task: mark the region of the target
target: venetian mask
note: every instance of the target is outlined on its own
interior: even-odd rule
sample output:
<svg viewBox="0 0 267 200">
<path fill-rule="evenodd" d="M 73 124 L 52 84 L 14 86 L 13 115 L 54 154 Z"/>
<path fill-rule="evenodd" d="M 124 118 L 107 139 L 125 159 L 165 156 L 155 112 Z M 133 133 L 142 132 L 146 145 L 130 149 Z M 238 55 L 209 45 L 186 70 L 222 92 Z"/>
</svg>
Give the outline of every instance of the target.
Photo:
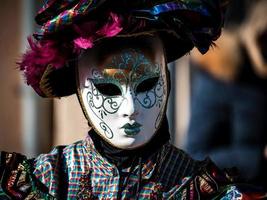
<svg viewBox="0 0 267 200">
<path fill-rule="evenodd" d="M 163 49 L 159 39 L 152 39 L 150 52 L 138 45 L 127 45 L 115 51 L 109 51 L 102 56 L 88 52 L 84 53 L 79 60 L 78 65 L 78 96 L 84 112 L 90 124 L 99 135 L 113 146 L 123 149 L 133 149 L 144 145 L 149 142 L 156 133 L 160 126 L 163 117 L 165 113 L 167 98 L 167 88 L 166 65 Z"/>
</svg>

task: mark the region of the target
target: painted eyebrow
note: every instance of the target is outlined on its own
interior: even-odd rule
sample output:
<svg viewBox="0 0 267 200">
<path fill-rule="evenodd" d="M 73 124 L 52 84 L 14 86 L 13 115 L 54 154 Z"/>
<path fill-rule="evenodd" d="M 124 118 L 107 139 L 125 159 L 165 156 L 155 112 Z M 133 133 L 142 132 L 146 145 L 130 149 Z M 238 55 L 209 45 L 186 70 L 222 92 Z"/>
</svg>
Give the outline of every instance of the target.
<svg viewBox="0 0 267 200">
<path fill-rule="evenodd" d="M 107 78 L 95 78 L 95 79 L 93 78 L 89 78 L 89 79 L 94 85 L 94 86 L 98 84 L 113 84 L 117 86 L 121 91 L 122 92 L 123 90 L 121 86 L 121 83 L 117 80 L 113 78 L 109 77 Z"/>
<path fill-rule="evenodd" d="M 90 82 L 91 80 L 93 84 L 104 84 L 109 83 L 114 84 L 120 87 L 120 85 L 121 85 L 119 81 L 114 78 L 108 77 L 104 78 L 89 78 Z"/>
<path fill-rule="evenodd" d="M 138 85 L 142 82 L 148 79 L 153 78 L 160 77 L 160 73 L 156 72 L 154 72 L 147 75 L 143 76 L 142 76 L 136 80 L 135 81 L 136 84 L 134 85 Z"/>
</svg>

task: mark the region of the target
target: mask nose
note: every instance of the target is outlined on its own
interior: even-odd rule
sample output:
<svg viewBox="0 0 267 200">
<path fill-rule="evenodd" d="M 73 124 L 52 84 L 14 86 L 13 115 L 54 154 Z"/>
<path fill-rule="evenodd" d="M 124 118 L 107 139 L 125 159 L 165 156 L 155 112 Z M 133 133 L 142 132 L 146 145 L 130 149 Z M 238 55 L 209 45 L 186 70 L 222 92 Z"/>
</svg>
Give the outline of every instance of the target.
<svg viewBox="0 0 267 200">
<path fill-rule="evenodd" d="M 132 119 L 138 114 L 136 106 L 134 100 L 135 102 L 135 97 L 133 92 L 130 88 L 126 93 L 123 101 L 121 106 L 120 107 L 119 112 L 120 116 L 124 117 L 128 117 L 128 118 Z"/>
</svg>

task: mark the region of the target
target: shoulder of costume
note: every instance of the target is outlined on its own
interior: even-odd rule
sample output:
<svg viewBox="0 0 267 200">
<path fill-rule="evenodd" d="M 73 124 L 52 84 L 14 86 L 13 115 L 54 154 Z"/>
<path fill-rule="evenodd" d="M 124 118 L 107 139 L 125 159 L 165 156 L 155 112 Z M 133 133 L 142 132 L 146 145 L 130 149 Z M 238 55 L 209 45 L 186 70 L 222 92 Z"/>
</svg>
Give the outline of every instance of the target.
<svg viewBox="0 0 267 200">
<path fill-rule="evenodd" d="M 169 143 L 170 144 L 165 145 L 165 158 L 172 159 L 173 164 L 174 163 L 177 162 L 182 165 L 182 164 L 186 166 L 183 166 L 187 168 L 187 173 L 184 175 L 190 175 L 197 169 L 202 165 L 202 161 L 199 161 L 192 158 L 188 153 L 181 149 Z M 167 155 L 169 154 L 170 156 L 168 157 Z"/>
<path fill-rule="evenodd" d="M 10 153 L 2 151 L 0 154 L 0 199 L 8 200 L 15 199 L 31 199 L 33 200 L 42 199 L 46 200 L 51 199 L 56 199 L 49 195 L 46 187 L 37 179 L 35 177 L 32 172 L 33 172 L 32 165 L 33 167 L 33 159 L 27 159 L 27 157 L 21 154 L 17 153 Z"/>
<path fill-rule="evenodd" d="M 195 170 L 198 169 L 198 164 L 199 162 L 191 158 L 187 153 L 180 149 L 174 146 L 169 143 L 166 143 L 160 151 L 159 155 L 160 157 L 157 170 L 160 175 L 160 177 L 161 181 L 165 183 L 165 187 L 167 188 L 171 188 L 175 185 L 179 184 L 180 185 L 184 177 L 188 177 L 192 175 Z M 172 178 L 169 178 L 171 174 Z"/>
<path fill-rule="evenodd" d="M 198 165 L 198 169 L 193 172 L 192 176 L 184 177 L 182 184 L 175 187 L 165 195 L 167 195 L 167 199 L 212 199 L 216 200 L 233 199 L 238 199 L 242 200 L 249 199 L 267 199 L 267 193 L 261 188 L 256 187 L 245 183 L 235 174 L 234 170 L 221 170 L 208 158 L 203 161 L 199 161 Z"/>
<path fill-rule="evenodd" d="M 69 160 L 69 156 L 72 155 L 73 152 L 80 152 L 85 146 L 84 141 L 83 140 L 67 145 L 63 145 L 55 146 L 50 152 L 38 155 L 34 160 L 34 167 L 43 166 L 47 163 L 51 163 L 48 165 L 52 165 L 54 164 L 59 165 L 59 162 L 64 162 L 65 165 L 68 160 Z"/>
<path fill-rule="evenodd" d="M 54 173 L 57 177 L 59 168 L 61 168 L 60 171 L 63 170 L 63 171 L 67 170 L 65 169 L 69 163 L 68 162 L 72 160 L 72 156 L 74 152 L 80 152 L 77 154 L 81 154 L 80 153 L 84 147 L 84 145 L 83 141 L 78 141 L 78 142 L 65 146 L 66 145 L 62 145 L 54 147 L 50 152 L 38 155 L 33 161 L 34 171 L 35 176 L 37 176 L 40 180 L 41 176 L 45 179 L 45 173 L 50 173 L 51 176 Z M 48 182 L 47 177 L 45 182 Z"/>
</svg>

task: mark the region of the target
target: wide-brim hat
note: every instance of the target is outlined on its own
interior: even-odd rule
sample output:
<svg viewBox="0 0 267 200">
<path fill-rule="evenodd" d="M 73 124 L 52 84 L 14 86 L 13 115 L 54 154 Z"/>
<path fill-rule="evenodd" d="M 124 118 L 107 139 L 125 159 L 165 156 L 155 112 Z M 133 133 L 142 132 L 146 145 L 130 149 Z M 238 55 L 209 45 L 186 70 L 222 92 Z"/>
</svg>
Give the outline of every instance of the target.
<svg viewBox="0 0 267 200">
<path fill-rule="evenodd" d="M 38 13 L 36 17 L 36 21 L 40 26 L 38 32 L 34 34 L 34 38 L 29 38 L 30 49 L 24 55 L 20 63 L 20 68 L 24 73 L 27 83 L 32 86 L 39 95 L 45 97 L 60 97 L 70 95 L 76 92 L 74 64 L 81 52 L 85 49 L 93 48 L 102 41 L 117 37 L 129 37 L 147 34 L 156 34 L 162 39 L 166 55 L 167 62 L 171 62 L 182 56 L 195 47 L 202 53 L 207 52 L 213 41 L 217 39 L 220 35 L 224 17 L 224 10 L 227 0 L 121 0 L 47 0 L 43 7 Z"/>
</svg>

